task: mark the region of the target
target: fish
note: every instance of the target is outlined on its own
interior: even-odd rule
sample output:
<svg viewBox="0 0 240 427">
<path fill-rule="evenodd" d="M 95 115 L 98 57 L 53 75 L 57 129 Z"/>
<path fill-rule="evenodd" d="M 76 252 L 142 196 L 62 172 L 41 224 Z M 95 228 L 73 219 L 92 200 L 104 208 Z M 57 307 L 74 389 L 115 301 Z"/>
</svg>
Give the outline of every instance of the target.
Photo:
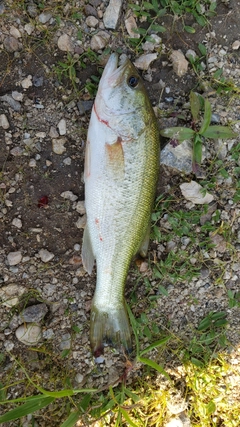
<svg viewBox="0 0 240 427">
<path fill-rule="evenodd" d="M 136 69 L 126 55 L 119 57 L 117 53 L 112 53 L 104 69 L 92 109 L 87 135 L 84 170 L 85 202 L 87 221 L 84 231 L 82 247 L 82 260 L 85 270 L 91 275 L 96 260 L 97 277 L 90 318 L 90 343 L 93 354 L 98 358 L 104 351 L 104 346 L 109 344 L 129 354 L 132 349 L 131 332 L 124 295 L 125 285 L 130 264 L 134 256 L 139 253 L 146 257 L 149 240 L 151 219 L 157 184 L 160 160 L 159 130 L 153 109 L 142 80 Z"/>
</svg>

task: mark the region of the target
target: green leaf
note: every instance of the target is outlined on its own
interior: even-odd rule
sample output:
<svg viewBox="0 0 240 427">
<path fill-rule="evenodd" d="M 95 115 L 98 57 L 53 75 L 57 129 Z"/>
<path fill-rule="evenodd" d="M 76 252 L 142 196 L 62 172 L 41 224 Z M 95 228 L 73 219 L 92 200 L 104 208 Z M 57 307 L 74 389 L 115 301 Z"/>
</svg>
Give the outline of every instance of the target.
<svg viewBox="0 0 240 427">
<path fill-rule="evenodd" d="M 143 2 L 143 5 L 146 10 L 151 10 L 149 9 L 153 10 L 154 8 L 154 7 L 151 3 L 147 2 Z"/>
<path fill-rule="evenodd" d="M 203 122 L 201 127 L 199 131 L 199 134 L 203 134 L 208 128 L 210 124 L 211 120 L 211 106 L 210 102 L 206 99 L 205 100 L 205 108 Z"/>
<path fill-rule="evenodd" d="M 159 32 L 165 32 L 166 30 L 166 28 L 160 25 L 154 24 L 153 25 L 152 24 L 150 28 L 152 31 Z"/>
<path fill-rule="evenodd" d="M 206 25 L 207 21 L 201 14 L 201 16 L 196 14 L 194 14 L 194 16 L 198 24 L 203 27 Z"/>
<path fill-rule="evenodd" d="M 193 357 L 190 358 L 192 359 L 190 359 L 193 364 L 198 367 L 202 368 L 204 366 L 203 362 L 202 362 L 199 360 Z"/>
<path fill-rule="evenodd" d="M 215 72 L 213 75 L 214 78 L 216 79 L 220 78 L 223 73 L 223 69 L 221 68 L 216 71 Z"/>
<path fill-rule="evenodd" d="M 202 142 L 201 137 L 200 139 L 198 135 L 197 134 L 195 139 L 194 137 L 193 146 L 193 163 L 196 165 L 201 165 L 202 159 Z"/>
<path fill-rule="evenodd" d="M 193 91 L 191 91 L 190 94 L 190 101 L 191 113 L 194 120 L 195 121 L 199 120 L 198 119 L 200 108 L 200 100 L 198 94 L 197 94 Z"/>
<path fill-rule="evenodd" d="M 48 397 L 41 395 L 37 395 L 34 399 L 30 399 L 29 401 L 22 405 L 8 412 L 1 416 L 0 417 L 0 423 L 11 421 L 33 413 L 38 410 L 48 405 L 55 400 L 53 397 Z"/>
<path fill-rule="evenodd" d="M 205 45 L 201 43 L 199 43 L 198 46 L 198 48 L 200 52 L 203 56 L 206 56 L 207 54 L 207 50 Z"/>
<path fill-rule="evenodd" d="M 164 286 L 160 285 L 159 285 L 158 289 L 164 296 L 168 296 L 168 292 Z"/>
<path fill-rule="evenodd" d="M 227 313 L 224 311 L 219 311 L 221 312 L 216 312 L 211 315 L 211 319 L 214 320 L 216 320 L 221 319 L 226 317 Z"/>
<path fill-rule="evenodd" d="M 82 414 L 80 414 L 82 413 L 78 411 L 76 412 L 72 412 L 69 416 L 60 427 L 74 427 Z"/>
<path fill-rule="evenodd" d="M 184 30 L 189 33 L 194 34 L 196 31 L 193 27 L 189 26 L 184 26 Z"/>
<path fill-rule="evenodd" d="M 158 347 L 165 345 L 171 338 L 172 337 L 168 336 L 164 338 L 156 341 L 147 347 L 142 351 L 140 352 L 140 356 L 141 356 L 146 353 L 152 350 L 152 349 L 156 349 Z"/>
<path fill-rule="evenodd" d="M 183 127 L 170 127 L 172 128 L 167 128 L 161 131 L 160 132 L 161 135 L 169 138 L 178 140 L 180 142 L 191 139 L 195 133 L 192 129 L 187 128 Z"/>
<path fill-rule="evenodd" d="M 213 139 L 222 138 L 222 139 L 227 138 L 235 138 L 236 136 L 236 135 L 230 128 L 226 126 L 217 125 L 215 126 L 209 126 L 207 130 L 202 133 L 202 136 Z"/>
<path fill-rule="evenodd" d="M 216 409 L 216 405 L 215 405 L 214 401 L 210 401 L 206 406 L 206 409 L 207 415 L 210 415 L 214 413 Z"/>
<path fill-rule="evenodd" d="M 207 317 L 203 319 L 200 323 L 198 327 L 198 331 L 202 331 L 206 329 L 210 326 L 211 322 L 210 318 L 208 317 Z"/>
<path fill-rule="evenodd" d="M 6 391 L 4 386 L 1 382 L 0 384 L 0 402 L 6 399 Z"/>
<path fill-rule="evenodd" d="M 120 411 L 127 422 L 129 426 L 134 427 L 138 427 L 138 425 L 133 422 L 126 410 L 121 407 L 120 408 L 119 407 Z"/>
<path fill-rule="evenodd" d="M 137 359 L 142 363 L 149 366 L 162 374 L 169 380 L 170 380 L 170 378 L 167 372 L 158 364 L 150 359 L 145 358 L 138 356 Z"/>
</svg>

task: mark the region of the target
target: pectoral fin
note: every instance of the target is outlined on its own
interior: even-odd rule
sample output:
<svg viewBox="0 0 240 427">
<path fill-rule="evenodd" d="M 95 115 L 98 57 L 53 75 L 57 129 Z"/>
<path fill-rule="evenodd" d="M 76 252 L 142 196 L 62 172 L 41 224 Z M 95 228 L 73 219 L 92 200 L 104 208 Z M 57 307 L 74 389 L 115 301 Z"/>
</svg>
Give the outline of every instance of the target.
<svg viewBox="0 0 240 427">
<path fill-rule="evenodd" d="M 139 251 L 140 257 L 141 255 L 144 259 L 146 257 L 148 249 L 150 236 L 151 226 L 150 222 L 147 229 L 145 236 L 140 247 Z"/>
<path fill-rule="evenodd" d="M 82 261 L 84 269 L 90 274 L 92 273 L 92 271 L 95 259 L 92 249 L 88 227 L 87 223 L 86 226 L 84 230 L 82 248 Z"/>
<path fill-rule="evenodd" d="M 124 158 L 124 154 L 122 144 L 122 140 L 119 136 L 118 136 L 117 141 L 112 144 L 107 144 L 105 145 L 106 149 L 106 160 L 108 171 L 113 179 L 123 179 L 124 177 L 125 169 Z"/>
</svg>

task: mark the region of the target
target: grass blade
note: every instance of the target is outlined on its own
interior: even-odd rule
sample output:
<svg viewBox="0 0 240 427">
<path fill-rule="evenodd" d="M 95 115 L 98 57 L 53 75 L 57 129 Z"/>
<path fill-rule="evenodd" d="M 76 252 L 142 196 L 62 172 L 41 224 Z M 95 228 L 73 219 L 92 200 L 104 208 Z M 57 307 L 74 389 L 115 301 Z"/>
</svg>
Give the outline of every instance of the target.
<svg viewBox="0 0 240 427">
<path fill-rule="evenodd" d="M 210 124 L 211 120 L 211 105 L 210 103 L 206 98 L 205 102 L 205 106 L 204 117 L 202 125 L 198 133 L 202 135 L 208 128 Z"/>
<path fill-rule="evenodd" d="M 33 413 L 38 410 L 48 405 L 55 400 L 54 397 L 48 397 L 40 395 L 35 398 L 37 399 L 32 399 L 21 406 L 18 407 L 8 412 L 1 416 L 0 417 L 0 423 L 11 421 Z"/>
<path fill-rule="evenodd" d="M 140 356 L 141 356 L 146 353 L 150 351 L 151 351 L 151 350 L 164 345 L 169 341 L 171 337 L 169 336 L 168 336 L 164 338 L 156 341 L 147 347 L 142 351 L 140 352 Z"/>
<path fill-rule="evenodd" d="M 168 374 L 160 365 L 153 361 L 149 359 L 145 358 L 139 356 L 137 360 L 149 366 L 162 374 L 170 381 L 172 381 L 171 380 Z"/>
<path fill-rule="evenodd" d="M 69 416 L 60 427 L 71 427 L 75 426 L 75 425 L 79 419 L 81 415 L 82 414 L 78 411 L 76 412 L 74 412 L 69 415 Z"/>
<path fill-rule="evenodd" d="M 127 422 L 129 426 L 134 427 L 138 427 L 132 420 L 128 414 L 127 411 L 120 407 L 120 409 L 119 407 L 120 411 Z"/>
</svg>

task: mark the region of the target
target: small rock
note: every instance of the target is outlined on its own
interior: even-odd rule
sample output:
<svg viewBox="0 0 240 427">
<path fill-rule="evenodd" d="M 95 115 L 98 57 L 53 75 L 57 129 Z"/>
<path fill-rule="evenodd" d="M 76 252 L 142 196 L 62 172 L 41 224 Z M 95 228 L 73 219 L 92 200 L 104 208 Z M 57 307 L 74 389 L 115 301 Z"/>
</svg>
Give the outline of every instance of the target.
<svg viewBox="0 0 240 427">
<path fill-rule="evenodd" d="M 81 229 L 84 228 L 85 228 L 87 220 L 86 217 L 86 215 L 81 216 L 83 217 L 79 217 L 78 221 L 76 223 L 77 228 Z"/>
<path fill-rule="evenodd" d="M 93 103 L 93 101 L 89 100 L 87 101 L 79 101 L 78 100 L 77 105 L 80 115 L 84 115 L 87 111 L 91 110 Z"/>
<path fill-rule="evenodd" d="M 64 164 L 68 166 L 71 165 L 71 161 L 72 161 L 70 157 L 68 157 L 64 159 L 63 162 Z"/>
<path fill-rule="evenodd" d="M 190 201 L 195 204 L 208 204 L 213 201 L 213 196 L 209 193 L 205 193 L 207 194 L 203 195 L 203 187 L 195 181 L 190 181 L 192 182 L 180 184 L 180 188 L 182 193 L 186 200 Z"/>
<path fill-rule="evenodd" d="M 80 245 L 76 243 L 74 246 L 74 250 L 76 251 L 80 251 L 81 247 Z"/>
<path fill-rule="evenodd" d="M 22 102 L 23 100 L 23 94 L 17 91 L 12 91 L 12 98 L 17 101 Z"/>
<path fill-rule="evenodd" d="M 90 16 L 87 17 L 85 23 L 86 21 L 87 26 L 92 28 L 96 28 L 98 25 L 98 19 L 96 19 L 96 17 L 90 15 Z"/>
<path fill-rule="evenodd" d="M 97 51 L 103 49 L 107 45 L 110 38 L 110 36 L 107 32 L 103 31 L 99 31 L 97 34 L 93 35 L 93 36 L 90 43 L 91 47 L 92 50 Z"/>
<path fill-rule="evenodd" d="M 137 33 L 133 30 L 137 30 L 137 25 L 134 17 L 132 15 L 125 19 L 125 26 L 128 33 L 131 38 L 140 38 L 140 34 Z"/>
<path fill-rule="evenodd" d="M 214 232 L 210 232 L 210 236 L 211 240 L 215 246 L 215 248 L 218 252 L 223 253 L 225 253 L 226 252 L 227 244 L 223 237 L 222 236 L 218 234 L 214 234 Z"/>
<path fill-rule="evenodd" d="M 190 141 L 184 141 L 176 147 L 174 147 L 169 143 L 165 146 L 161 152 L 161 156 L 160 163 L 184 172 L 187 174 L 192 172 L 192 145 L 188 142 Z"/>
<path fill-rule="evenodd" d="M 12 226 L 13 225 L 16 227 L 20 229 L 21 227 L 22 229 L 22 223 L 21 219 L 17 218 L 14 218 L 12 222 Z"/>
<path fill-rule="evenodd" d="M 0 297 L 2 301 L 2 304 L 7 307 L 12 307 L 18 304 L 19 302 L 19 297 L 20 297 L 25 293 L 26 289 L 26 288 L 20 285 L 14 284 L 9 284 L 9 285 L 1 287 L 0 290 Z"/>
<path fill-rule="evenodd" d="M 240 41 L 238 40 L 234 41 L 234 43 L 232 45 L 232 49 L 234 50 L 238 50 L 240 46 Z"/>
<path fill-rule="evenodd" d="M 36 167 L 36 160 L 34 159 L 30 159 L 29 163 L 29 167 L 33 167 L 32 168 Z"/>
<path fill-rule="evenodd" d="M 182 77 L 187 72 L 188 68 L 188 62 L 185 58 L 182 52 L 178 50 L 174 50 L 170 56 L 170 58 L 172 62 L 174 72 L 180 77 Z"/>
<path fill-rule="evenodd" d="M 12 36 L 16 39 L 21 38 L 22 36 L 20 32 L 16 27 L 12 26 L 10 28 L 10 32 L 11 36 Z"/>
<path fill-rule="evenodd" d="M 60 344 L 60 348 L 61 350 L 70 349 L 71 347 L 71 335 L 68 333 L 62 335 L 62 340 Z"/>
<path fill-rule="evenodd" d="M 74 52 L 74 48 L 73 43 L 71 39 L 67 34 L 64 34 L 60 36 L 57 43 L 58 47 L 61 51 L 68 52 Z"/>
<path fill-rule="evenodd" d="M 32 76 L 30 75 L 28 75 L 26 79 L 25 77 L 25 79 L 21 81 L 21 84 L 24 89 L 27 89 L 33 85 L 32 80 Z"/>
<path fill-rule="evenodd" d="M 54 258 L 54 254 L 50 252 L 46 249 L 41 249 L 38 254 L 39 254 L 40 258 L 41 258 L 42 262 L 46 263 L 50 261 Z"/>
<path fill-rule="evenodd" d="M 221 139 L 217 139 L 215 140 L 214 141 L 214 145 L 217 156 L 220 160 L 224 160 L 226 158 L 227 154 L 227 146 L 225 142 Z"/>
<path fill-rule="evenodd" d="M 38 76 L 34 75 L 33 78 L 33 85 L 36 87 L 41 87 L 43 84 L 43 76 Z"/>
<path fill-rule="evenodd" d="M 78 196 L 74 195 L 71 191 L 66 191 L 61 193 L 61 197 L 64 197 L 62 198 L 67 199 L 73 202 L 77 200 Z"/>
<path fill-rule="evenodd" d="M 44 24 L 49 21 L 52 17 L 52 13 L 48 12 L 44 12 L 40 14 L 38 18 L 39 22 L 43 23 Z"/>
<path fill-rule="evenodd" d="M 80 215 L 84 215 L 86 213 L 85 202 L 86 201 L 78 201 L 75 208 Z"/>
<path fill-rule="evenodd" d="M 149 67 L 151 63 L 152 62 L 157 59 L 157 53 L 151 53 L 147 54 L 144 54 L 142 55 L 138 58 L 136 60 L 134 63 L 135 67 L 142 70 L 148 70 Z"/>
<path fill-rule="evenodd" d="M 14 111 L 18 111 L 18 113 L 21 109 L 21 105 L 20 102 L 16 101 L 12 96 L 13 95 L 11 95 L 6 94 L 2 96 L 1 95 L 0 100 L 3 101 L 7 102 Z"/>
<path fill-rule="evenodd" d="M 20 44 L 16 38 L 11 36 L 9 36 L 5 38 L 3 42 L 4 47 L 7 51 L 7 52 L 11 53 L 16 52 L 19 50 L 20 50 Z"/>
<path fill-rule="evenodd" d="M 59 130 L 59 134 L 61 135 L 65 135 L 66 133 L 66 121 L 65 119 L 61 119 L 58 124 L 57 126 Z"/>
<path fill-rule="evenodd" d="M 37 323 L 41 321 L 47 313 L 48 312 L 48 308 L 46 304 L 42 303 L 43 304 L 38 304 L 30 306 L 24 309 L 19 315 L 20 318 L 22 322 L 33 323 L 33 322 L 37 322 Z"/>
<path fill-rule="evenodd" d="M 28 35 L 31 35 L 34 30 L 34 26 L 32 24 L 28 23 L 26 25 L 25 23 L 24 29 Z"/>
<path fill-rule="evenodd" d="M 54 333 L 53 329 L 49 328 L 49 329 L 44 330 L 42 334 L 43 338 L 48 340 L 53 338 L 54 334 Z"/>
<path fill-rule="evenodd" d="M 82 374 L 78 373 L 75 378 L 75 379 L 78 383 L 82 383 L 82 382 L 84 378 Z"/>
<path fill-rule="evenodd" d="M 105 28 L 110 29 L 116 29 L 117 27 L 120 16 L 123 0 L 110 0 L 103 17 L 103 21 Z"/>
<path fill-rule="evenodd" d="M 66 143 L 66 139 L 64 138 L 60 138 L 62 139 L 53 139 L 52 142 L 52 147 L 53 151 L 55 154 L 59 154 L 59 155 L 64 153 L 66 151 L 66 147 L 65 149 L 64 144 Z"/>
<path fill-rule="evenodd" d="M 95 8 L 89 4 L 87 4 L 84 8 L 85 15 L 88 16 L 95 16 L 97 19 L 98 15 L 97 12 Z"/>
<path fill-rule="evenodd" d="M 20 263 L 22 259 L 22 256 L 21 251 L 17 251 L 15 252 L 10 252 L 7 256 L 8 263 L 11 267 L 12 266 L 16 265 Z"/>
<path fill-rule="evenodd" d="M 29 323 L 28 324 L 24 324 L 20 326 L 19 327 L 16 331 L 15 333 L 18 340 L 26 345 L 32 345 L 37 344 L 40 340 L 42 335 L 40 326 Z"/>
<path fill-rule="evenodd" d="M 52 138 L 57 138 L 59 135 L 56 128 L 53 126 L 51 126 L 49 132 L 49 136 Z"/>
<path fill-rule="evenodd" d="M 189 49 L 186 53 L 185 55 L 187 59 L 193 58 L 194 60 L 197 56 L 197 55 L 195 51 L 191 49 Z"/>
<path fill-rule="evenodd" d="M 7 129 L 11 126 L 10 125 L 7 118 L 5 114 L 1 114 L 0 117 L 0 127 L 1 127 L 6 130 Z"/>
</svg>

